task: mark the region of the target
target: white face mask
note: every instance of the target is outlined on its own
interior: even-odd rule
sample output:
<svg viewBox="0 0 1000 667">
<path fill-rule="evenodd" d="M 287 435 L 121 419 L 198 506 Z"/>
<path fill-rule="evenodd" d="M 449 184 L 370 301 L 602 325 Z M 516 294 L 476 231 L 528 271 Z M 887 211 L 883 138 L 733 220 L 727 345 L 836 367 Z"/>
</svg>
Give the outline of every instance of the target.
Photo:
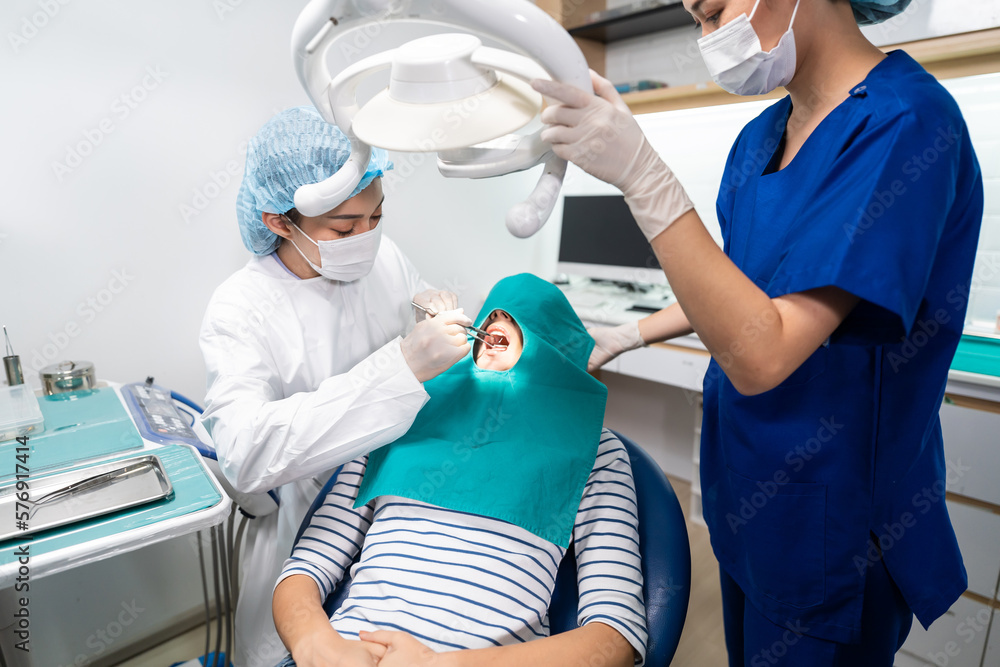
<svg viewBox="0 0 1000 667">
<path fill-rule="evenodd" d="M 374 264 L 380 245 L 382 224 L 369 231 L 339 239 L 316 241 L 304 233 L 298 226 L 292 223 L 304 237 L 318 247 L 321 261 L 321 267 L 315 264 L 306 257 L 291 238 L 288 239 L 313 270 L 327 279 L 346 282 L 355 281 L 367 275 Z"/>
<path fill-rule="evenodd" d="M 729 92 L 740 95 L 755 95 L 768 93 L 781 86 L 787 85 L 794 76 L 796 64 L 796 50 L 792 27 L 799 4 L 797 0 L 788 28 L 774 48 L 768 52 L 763 51 L 758 37 L 750 21 L 761 1 L 757 0 L 749 17 L 745 13 L 697 41 L 704 60 L 715 82 Z"/>
</svg>

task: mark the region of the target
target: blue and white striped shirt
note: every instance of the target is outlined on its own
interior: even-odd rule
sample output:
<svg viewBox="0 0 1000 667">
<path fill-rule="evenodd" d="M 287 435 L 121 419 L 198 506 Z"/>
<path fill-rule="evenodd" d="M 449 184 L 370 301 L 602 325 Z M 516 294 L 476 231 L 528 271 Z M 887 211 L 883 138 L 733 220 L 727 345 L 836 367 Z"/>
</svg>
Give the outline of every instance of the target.
<svg viewBox="0 0 1000 667">
<path fill-rule="evenodd" d="M 306 574 L 318 584 L 323 600 L 343 577 L 358 551 L 361 557 L 351 570 L 352 583 L 348 599 L 330 620 L 335 630 L 344 637 L 357 638 L 359 630 L 404 630 L 437 651 L 506 645 L 549 636 L 548 610 L 559 564 L 567 551 L 509 522 L 452 510 L 396 496 L 382 496 L 355 510 L 353 506 L 368 458 L 364 456 L 345 465 L 322 507 L 318 509 L 283 568 L 278 582 L 293 574 Z M 635 493 L 628 455 L 620 441 L 605 429 L 578 511 L 573 532 L 579 592 L 578 623 L 603 622 L 620 632 L 636 650 L 640 665 L 644 659 L 647 635 L 639 555 Z"/>
</svg>

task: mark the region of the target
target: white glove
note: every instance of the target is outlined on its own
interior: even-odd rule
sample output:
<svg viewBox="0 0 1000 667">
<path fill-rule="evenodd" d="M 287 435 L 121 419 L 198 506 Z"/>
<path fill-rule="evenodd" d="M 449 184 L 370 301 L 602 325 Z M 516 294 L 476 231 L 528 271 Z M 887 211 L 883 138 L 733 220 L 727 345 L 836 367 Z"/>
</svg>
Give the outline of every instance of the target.
<svg viewBox="0 0 1000 667">
<path fill-rule="evenodd" d="M 462 309 L 440 312 L 434 316 L 418 323 L 414 328 L 401 342 L 402 355 L 418 381 L 422 383 L 439 375 L 464 357 L 471 349 L 464 326 L 469 326 L 473 323 L 464 313 Z"/>
<path fill-rule="evenodd" d="M 429 310 L 435 313 L 440 313 L 446 311 L 458 309 L 458 298 L 453 292 L 433 289 L 428 289 L 412 297 L 412 301 Z M 420 322 L 429 316 L 423 311 L 416 308 L 416 322 Z"/>
<path fill-rule="evenodd" d="M 596 343 L 588 362 L 588 371 L 593 372 L 624 352 L 644 346 L 645 342 L 639 333 L 638 321 L 626 323 L 615 327 L 597 327 L 586 330 L 594 339 Z"/>
<path fill-rule="evenodd" d="M 532 83 L 535 90 L 558 101 L 543 111 L 540 119 L 551 126 L 541 133 L 541 139 L 551 144 L 556 155 L 574 163 L 592 175 L 621 189 L 644 235 L 651 240 L 693 206 L 682 186 L 646 139 L 626 104 L 611 83 L 591 70 L 591 76 L 596 95 L 589 94 L 569 84 L 536 79 Z"/>
</svg>

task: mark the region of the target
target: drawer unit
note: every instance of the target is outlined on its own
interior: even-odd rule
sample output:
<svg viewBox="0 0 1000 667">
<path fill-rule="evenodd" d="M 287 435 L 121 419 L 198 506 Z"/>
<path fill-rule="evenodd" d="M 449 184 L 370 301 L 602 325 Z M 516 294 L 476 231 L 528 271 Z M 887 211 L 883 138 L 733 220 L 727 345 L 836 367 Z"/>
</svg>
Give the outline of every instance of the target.
<svg viewBox="0 0 1000 667">
<path fill-rule="evenodd" d="M 982 661 L 993 614 L 993 610 L 989 607 L 962 596 L 950 610 L 936 621 L 925 631 L 915 619 L 910 633 L 895 661 L 896 667 L 926 666 L 949 667 L 976 667 L 999 664 Z"/>
<path fill-rule="evenodd" d="M 1000 457 L 1000 414 L 946 404 L 940 410 L 946 458 L 950 465 L 948 491 L 987 502 L 1000 506 Z"/>
<path fill-rule="evenodd" d="M 1000 515 L 989 510 L 949 500 L 947 507 L 955 530 L 968 574 L 969 586 L 968 590 L 985 598 L 994 598 L 997 592 L 998 580 L 1000 576 Z"/>
</svg>

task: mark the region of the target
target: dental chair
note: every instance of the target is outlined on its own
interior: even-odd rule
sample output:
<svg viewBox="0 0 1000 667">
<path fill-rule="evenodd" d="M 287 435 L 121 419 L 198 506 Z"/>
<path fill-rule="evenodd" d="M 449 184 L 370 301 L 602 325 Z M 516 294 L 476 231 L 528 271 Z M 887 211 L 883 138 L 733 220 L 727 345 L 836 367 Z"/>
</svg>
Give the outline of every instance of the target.
<svg viewBox="0 0 1000 667">
<path fill-rule="evenodd" d="M 683 511 L 669 481 L 651 456 L 625 436 L 615 433 L 624 445 L 630 458 L 638 505 L 638 526 L 649 639 L 645 664 L 651 667 L 663 667 L 670 664 L 678 645 L 689 602 L 691 570 L 690 551 Z M 560 566 L 549 611 L 550 631 L 554 634 L 577 628 L 577 590 L 575 555 L 571 544 Z M 324 486 L 307 512 L 296 537 L 297 542 L 336 481 L 339 468 Z M 343 579 L 324 602 L 324 609 L 330 616 L 346 599 L 350 586 L 349 579 Z"/>
</svg>

